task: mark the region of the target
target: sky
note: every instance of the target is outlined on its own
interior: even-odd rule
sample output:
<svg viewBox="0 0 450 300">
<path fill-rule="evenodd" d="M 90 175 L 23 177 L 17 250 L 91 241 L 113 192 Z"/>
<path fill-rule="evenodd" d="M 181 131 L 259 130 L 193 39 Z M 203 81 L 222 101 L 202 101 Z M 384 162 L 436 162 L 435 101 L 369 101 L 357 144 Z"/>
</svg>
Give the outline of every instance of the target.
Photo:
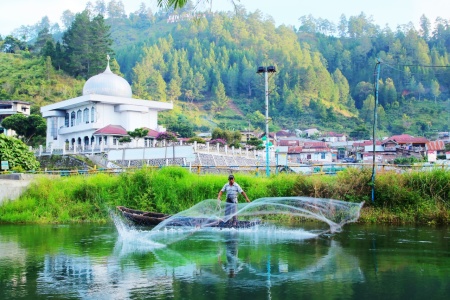
<svg viewBox="0 0 450 300">
<path fill-rule="evenodd" d="M 327 19 L 337 25 L 341 15 L 345 14 L 347 18 L 351 16 L 357 16 L 363 11 L 367 17 L 372 16 L 374 22 L 382 27 L 387 24 L 394 31 L 398 26 L 412 22 L 418 30 L 421 15 L 425 14 L 433 24 L 437 16 L 447 20 L 450 20 L 450 0 L 380 0 L 376 1 L 360 0 L 240 0 L 240 4 L 244 6 L 248 12 L 253 12 L 258 9 L 265 15 L 273 16 L 277 26 L 284 24 L 298 27 L 301 23 L 297 20 L 302 16 L 311 14 L 315 18 Z M 51 22 L 62 24 L 60 19 L 63 11 L 68 9 L 75 13 L 81 12 L 85 7 L 88 0 L 0 0 L 0 34 L 3 38 L 15 29 L 23 25 L 33 25 L 39 22 L 44 16 L 48 16 Z M 142 2 L 156 12 L 156 0 L 122 0 L 127 14 L 136 11 Z M 233 10 L 229 0 L 213 0 L 212 5 L 212 10 L 219 10 L 228 11 Z M 95 4 L 95 0 L 90 1 Z M 108 4 L 109 0 L 104 0 Z"/>
</svg>

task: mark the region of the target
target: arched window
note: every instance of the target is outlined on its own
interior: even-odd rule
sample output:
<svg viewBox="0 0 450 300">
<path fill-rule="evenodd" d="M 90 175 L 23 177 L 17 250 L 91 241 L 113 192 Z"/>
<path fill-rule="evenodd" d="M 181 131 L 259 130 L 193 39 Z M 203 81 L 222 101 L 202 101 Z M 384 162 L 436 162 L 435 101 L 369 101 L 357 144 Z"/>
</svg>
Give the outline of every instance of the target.
<svg viewBox="0 0 450 300">
<path fill-rule="evenodd" d="M 69 127 L 69 123 L 70 117 L 69 113 L 66 113 L 65 116 L 65 127 Z"/>
<path fill-rule="evenodd" d="M 90 119 L 91 123 L 94 123 L 96 121 L 95 118 L 95 107 L 92 107 L 91 110 L 91 121 Z"/>
<path fill-rule="evenodd" d="M 71 118 L 70 123 L 71 125 L 69 126 L 73 127 L 75 124 L 75 113 L 74 110 L 71 114 Z"/>
<path fill-rule="evenodd" d="M 82 113 L 80 109 L 77 111 L 76 124 L 77 125 L 81 124 Z"/>
<path fill-rule="evenodd" d="M 89 109 L 87 108 L 85 108 L 83 112 L 83 119 L 84 123 L 88 124 L 89 122 Z"/>
</svg>

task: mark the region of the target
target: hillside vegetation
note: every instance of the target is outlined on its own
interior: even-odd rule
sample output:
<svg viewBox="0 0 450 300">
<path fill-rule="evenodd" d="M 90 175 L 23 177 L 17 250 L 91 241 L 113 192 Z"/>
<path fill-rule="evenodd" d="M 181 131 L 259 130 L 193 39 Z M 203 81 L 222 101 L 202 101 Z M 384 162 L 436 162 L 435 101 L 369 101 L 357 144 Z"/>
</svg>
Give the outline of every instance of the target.
<svg viewBox="0 0 450 300">
<path fill-rule="evenodd" d="M 84 80 L 79 80 L 67 75 L 61 71 L 56 71 L 51 64 L 48 65 L 45 58 L 25 53 L 16 54 L 0 52 L 0 99 L 7 100 L 14 100 L 27 101 L 32 103 L 35 109 L 48 104 L 75 97 L 80 96 L 83 88 Z"/>
<path fill-rule="evenodd" d="M 269 109 L 271 120 L 271 130 L 315 127 L 349 134 L 355 130 L 368 133 L 372 126 L 375 103 L 375 66 L 378 58 L 382 60 L 379 87 L 378 125 L 380 136 L 405 133 L 433 138 L 438 131 L 448 131 L 450 108 L 449 93 L 450 75 L 448 54 L 450 50 L 450 27 L 444 19 L 437 20 L 433 27 L 425 15 L 421 20 L 421 29 L 416 29 L 411 25 L 399 26 L 395 32 L 388 28 L 381 28 L 363 13 L 347 18 L 344 14 L 339 25 L 309 16 L 300 17 L 302 24 L 298 29 L 282 26 L 276 27 L 271 19 L 265 19 L 259 11 L 249 13 L 241 7 L 234 13 L 211 13 L 197 14 L 189 4 L 182 9 L 153 13 L 144 7 L 128 16 L 122 13 L 105 11 L 105 18 L 93 18 L 94 12 L 85 12 L 76 16 L 69 31 L 97 26 L 102 33 L 102 49 L 107 49 L 110 42 L 121 72 L 131 84 L 135 97 L 160 101 L 173 101 L 176 108 L 171 112 L 162 114 L 161 123 L 172 123 L 184 114 L 197 131 L 209 130 L 217 126 L 224 129 L 264 128 L 264 78 L 255 72 L 258 66 L 274 65 L 278 70 L 269 79 Z M 47 58 L 39 48 L 30 46 L 31 51 L 19 50 L 26 47 L 16 40 L 17 54 L 2 54 L 2 64 L 8 69 L 16 69 L 13 59 L 22 60 L 20 64 L 34 67 L 17 69 L 16 81 L 7 79 L 9 74 L 0 72 L 1 93 L 0 99 L 13 99 L 31 101 L 37 106 L 54 101 L 64 100 L 81 92 L 83 79 L 71 81 L 68 77 L 54 70 L 56 56 Z M 88 74 L 85 60 L 76 63 L 77 56 L 71 55 L 72 62 L 63 66 L 68 74 Z M 76 35 L 64 33 L 60 46 L 62 54 L 84 48 L 68 38 Z M 95 48 L 89 47 L 89 52 L 98 67 L 104 56 L 95 55 Z M 9 45 L 14 42 L 4 39 L 4 49 L 13 49 Z M 42 38 L 47 36 L 40 31 L 37 40 L 43 45 Z M 77 41 L 91 43 L 96 34 L 90 34 L 87 41 Z M 23 88 L 22 76 L 26 77 L 27 89 Z M 72 65 L 82 72 L 71 70 Z M 111 34 L 103 34 L 108 27 Z"/>
</svg>

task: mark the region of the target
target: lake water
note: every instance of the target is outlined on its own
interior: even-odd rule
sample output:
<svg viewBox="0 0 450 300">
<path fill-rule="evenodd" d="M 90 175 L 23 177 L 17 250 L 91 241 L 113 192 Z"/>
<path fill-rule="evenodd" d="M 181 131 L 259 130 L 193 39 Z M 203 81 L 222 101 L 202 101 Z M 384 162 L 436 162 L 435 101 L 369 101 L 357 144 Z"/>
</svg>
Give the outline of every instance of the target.
<svg viewBox="0 0 450 300">
<path fill-rule="evenodd" d="M 351 224 L 344 227 L 342 232 L 331 235 L 317 236 L 310 229 L 288 228 L 265 226 L 244 230 L 225 230 L 213 229 L 188 232 L 170 231 L 163 233 L 170 244 L 155 243 L 150 231 L 123 228 L 107 225 L 0 225 L 0 299 L 226 299 L 240 300 L 277 299 L 450 299 L 450 228 L 382 226 Z"/>
</svg>

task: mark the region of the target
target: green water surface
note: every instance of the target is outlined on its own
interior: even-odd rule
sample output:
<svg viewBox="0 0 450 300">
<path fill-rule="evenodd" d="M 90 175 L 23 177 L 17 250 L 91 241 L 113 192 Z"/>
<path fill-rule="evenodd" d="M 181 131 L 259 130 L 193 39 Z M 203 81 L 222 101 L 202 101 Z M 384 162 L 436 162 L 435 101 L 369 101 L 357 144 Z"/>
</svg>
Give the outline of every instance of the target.
<svg viewBox="0 0 450 300">
<path fill-rule="evenodd" d="M 316 236 L 301 228 L 261 227 L 248 230 L 225 230 L 213 229 L 190 232 L 164 232 L 164 238 L 155 239 L 148 230 L 118 229 L 113 225 L 0 225 L 0 299 L 226 299 L 240 300 L 275 299 L 450 299 L 450 228 L 382 226 L 351 224 L 344 227 L 342 232 L 331 235 Z M 169 245 L 161 244 L 161 240 L 170 241 Z"/>
</svg>

